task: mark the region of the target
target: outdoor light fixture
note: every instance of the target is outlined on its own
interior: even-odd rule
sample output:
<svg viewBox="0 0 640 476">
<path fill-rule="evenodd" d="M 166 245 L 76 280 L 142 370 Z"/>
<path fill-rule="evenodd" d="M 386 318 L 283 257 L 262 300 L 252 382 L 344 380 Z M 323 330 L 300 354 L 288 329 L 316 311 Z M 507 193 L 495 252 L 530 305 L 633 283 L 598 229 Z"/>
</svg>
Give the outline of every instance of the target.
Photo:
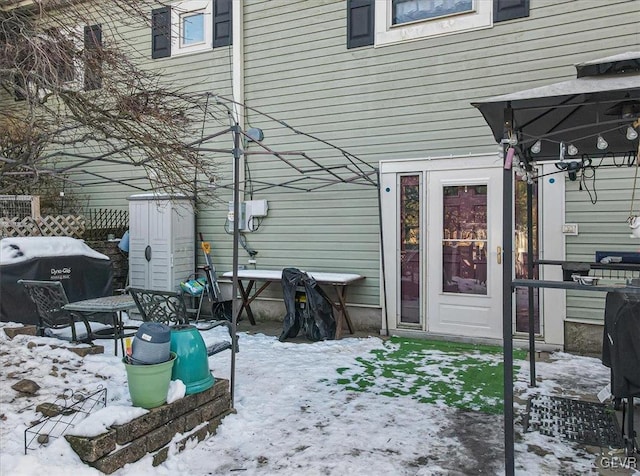
<svg viewBox="0 0 640 476">
<path fill-rule="evenodd" d="M 597 147 L 599 150 L 603 150 L 607 149 L 608 145 L 609 145 L 607 141 L 600 135 L 598 135 L 597 140 Z"/>
<path fill-rule="evenodd" d="M 540 153 L 541 149 L 541 142 L 542 141 L 538 140 L 531 146 L 530 150 L 533 154 L 537 154 Z"/>
<path fill-rule="evenodd" d="M 577 172 L 582 168 L 584 164 L 583 164 L 582 160 L 575 159 L 571 159 L 566 161 L 562 160 L 556 163 L 556 168 L 566 171 L 570 181 L 577 181 Z"/>
<path fill-rule="evenodd" d="M 567 154 L 570 156 L 574 156 L 578 154 L 578 150 L 577 147 L 570 143 L 567 149 Z"/>
<path fill-rule="evenodd" d="M 264 135 L 262 130 L 258 128 L 248 128 L 250 129 L 246 130 L 246 134 L 252 142 L 253 141 L 261 141 L 264 139 Z"/>
<path fill-rule="evenodd" d="M 626 138 L 631 141 L 637 139 L 638 137 L 638 133 L 633 126 L 629 125 L 626 131 Z"/>
</svg>

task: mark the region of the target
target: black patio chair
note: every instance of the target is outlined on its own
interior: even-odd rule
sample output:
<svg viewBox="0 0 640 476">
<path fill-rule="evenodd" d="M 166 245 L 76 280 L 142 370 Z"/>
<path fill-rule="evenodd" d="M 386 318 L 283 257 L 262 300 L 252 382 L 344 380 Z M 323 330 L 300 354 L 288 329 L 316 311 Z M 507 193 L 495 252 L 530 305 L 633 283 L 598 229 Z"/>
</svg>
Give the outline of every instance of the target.
<svg viewBox="0 0 640 476">
<path fill-rule="evenodd" d="M 231 334 L 229 322 L 225 320 L 207 321 L 206 325 L 201 322 L 190 322 L 186 304 L 183 294 L 178 292 L 150 290 L 132 287 L 128 287 L 127 291 L 132 297 L 142 317 L 143 321 L 149 322 L 159 322 L 171 326 L 188 325 L 192 325 L 202 332 L 220 326 L 226 326 Z M 220 342 L 206 348 L 209 356 L 213 355 L 224 350 L 232 348 L 231 342 Z M 236 338 L 235 352 L 238 352 L 237 337 Z"/>
<path fill-rule="evenodd" d="M 60 334 L 56 335 L 56 330 L 70 328 L 72 342 L 92 343 L 94 335 L 91 325 L 84 315 L 64 309 L 63 306 L 69 303 L 66 293 L 60 281 L 21 280 L 16 281 L 24 287 L 31 301 L 35 304 L 38 316 L 37 334 L 41 336 L 47 335 L 50 329 L 49 336 L 60 337 Z M 81 324 L 84 328 L 80 334 L 76 328 L 76 324 Z"/>
</svg>

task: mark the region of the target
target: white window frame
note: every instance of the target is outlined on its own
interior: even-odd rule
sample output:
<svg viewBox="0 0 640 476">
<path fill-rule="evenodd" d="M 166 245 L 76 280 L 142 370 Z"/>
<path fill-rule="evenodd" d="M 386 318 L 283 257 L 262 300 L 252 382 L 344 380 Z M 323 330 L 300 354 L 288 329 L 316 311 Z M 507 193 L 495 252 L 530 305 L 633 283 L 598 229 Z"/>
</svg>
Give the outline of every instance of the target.
<svg viewBox="0 0 640 476">
<path fill-rule="evenodd" d="M 375 12 L 375 47 L 398 43 L 453 34 L 468 31 L 489 28 L 493 27 L 493 2 L 489 0 L 474 0 L 474 11 L 396 25 L 391 25 L 392 13 L 392 0 L 377 0 Z"/>
<path fill-rule="evenodd" d="M 212 48 L 213 33 L 212 31 L 213 1 L 190 0 L 188 1 L 176 2 L 171 5 L 171 57 L 208 50 Z M 199 12 L 204 13 L 204 41 L 189 45 L 183 45 L 181 22 L 183 16 L 193 14 Z"/>
</svg>

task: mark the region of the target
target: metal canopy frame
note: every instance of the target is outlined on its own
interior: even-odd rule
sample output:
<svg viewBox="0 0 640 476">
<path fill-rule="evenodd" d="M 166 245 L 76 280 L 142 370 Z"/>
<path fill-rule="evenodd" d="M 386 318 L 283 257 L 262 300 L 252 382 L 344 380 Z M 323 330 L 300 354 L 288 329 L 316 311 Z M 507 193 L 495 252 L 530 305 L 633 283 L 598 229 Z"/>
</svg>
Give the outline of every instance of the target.
<svg viewBox="0 0 640 476">
<path fill-rule="evenodd" d="M 343 184 L 373 187 L 377 189 L 380 236 L 382 241 L 382 223 L 380 201 L 379 172 L 377 168 L 344 149 L 316 136 L 295 128 L 286 123 L 245 104 L 217 95 L 206 93 L 201 96 L 205 105 L 201 107 L 203 114 L 203 126 L 208 119 L 222 123 L 220 112 L 229 125 L 184 145 L 199 152 L 205 161 L 205 155 L 214 154 L 225 157 L 231 156 L 233 161 L 233 178 L 229 184 L 215 184 L 215 188 L 232 190 L 233 199 L 234 219 L 233 227 L 232 296 L 237 296 L 239 287 L 238 270 L 240 233 L 238 228 L 239 210 L 239 190 L 247 185 L 251 186 L 253 192 L 279 187 L 291 190 L 308 192 L 320 190 L 333 185 Z M 114 178 L 85 169 L 86 164 L 99 162 L 142 167 L 149 161 L 133 162 L 116 157 L 118 153 L 125 153 L 132 147 L 125 146 L 97 155 L 54 152 L 51 157 L 71 157 L 79 160 L 63 168 L 44 168 L 39 172 L 58 176 L 64 180 L 81 186 L 117 183 L 142 191 L 147 190 L 136 183 L 147 178 L 146 174 L 138 177 L 123 179 Z M 326 148 L 321 157 L 314 157 L 303 151 L 277 151 L 244 130 L 238 120 L 237 107 L 241 107 L 280 125 L 297 135 L 305 136 L 313 142 L 323 144 Z M 244 157 L 268 156 L 274 157 L 296 172 L 297 176 L 279 181 L 240 180 L 240 159 Z M 236 342 L 237 321 L 241 308 L 237 299 L 232 300 L 231 342 Z M 208 141 L 231 134 L 232 148 L 216 148 L 207 146 Z M 235 372 L 235 350 L 231 351 L 230 388 L 231 406 L 234 402 Z M 70 173 L 79 173 L 94 177 L 95 181 L 80 183 L 64 176 Z M 193 197 L 197 200 L 198 192 L 213 185 L 193 179 Z M 243 145 L 255 142 L 259 150 L 246 151 Z M 383 265 L 383 278 L 381 284 L 381 291 L 386 297 Z"/>
<path fill-rule="evenodd" d="M 503 193 L 503 298 L 504 416 L 505 468 L 506 475 L 513 475 L 515 471 L 513 389 L 513 258 L 513 167 L 515 160 L 526 170 L 531 171 L 534 163 L 546 161 L 562 162 L 573 159 L 566 154 L 570 143 L 579 149 L 574 160 L 581 162 L 594 157 L 603 158 L 609 157 L 627 160 L 627 165 L 637 165 L 640 153 L 639 139 L 630 141 L 624 132 L 630 126 L 640 130 L 640 52 L 631 52 L 575 65 L 578 77 L 572 80 L 495 97 L 471 104 L 480 110 L 498 143 L 502 144 L 504 154 Z M 535 344 L 531 292 L 529 292 L 529 351 L 531 362 L 531 385 L 535 387 Z M 530 182 L 527 191 L 528 250 L 532 251 L 532 187 Z M 606 150 L 598 149 L 597 136 L 603 136 L 608 143 Z M 541 149 L 536 155 L 531 150 L 531 146 L 540 140 Z M 532 259 L 528 264 L 528 279 L 534 279 Z"/>
</svg>

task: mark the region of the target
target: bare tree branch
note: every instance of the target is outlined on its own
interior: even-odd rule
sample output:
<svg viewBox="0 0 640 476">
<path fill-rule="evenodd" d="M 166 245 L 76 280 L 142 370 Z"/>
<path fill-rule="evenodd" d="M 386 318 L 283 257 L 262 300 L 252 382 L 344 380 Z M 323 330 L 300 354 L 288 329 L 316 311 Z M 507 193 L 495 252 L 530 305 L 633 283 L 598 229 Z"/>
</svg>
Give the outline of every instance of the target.
<svg viewBox="0 0 640 476">
<path fill-rule="evenodd" d="M 30 2 L 14 0 L 0 0 L 0 96 L 18 99 L 0 112 L 0 193 L 24 190 L 24 183 L 37 183 L 43 175 L 50 177 L 58 171 L 63 176 L 74 168 L 97 162 L 127 163 L 144 168 L 153 183 L 167 192 L 198 193 L 201 198 L 211 193 L 207 187 L 197 190 L 198 184 L 206 184 L 217 175 L 213 162 L 204 158 L 196 145 L 190 145 L 187 140 L 200 135 L 203 113 L 202 96 L 193 95 L 172 85 L 154 72 L 140 68 L 132 57 L 135 45 L 128 45 L 115 28 L 99 21 L 97 7 L 108 8 L 110 16 L 122 19 L 122 24 L 149 27 L 151 8 L 163 3 L 149 0 L 111 0 L 107 1 L 37 0 Z M 79 30 L 77 24 L 88 27 Z"/>
</svg>

